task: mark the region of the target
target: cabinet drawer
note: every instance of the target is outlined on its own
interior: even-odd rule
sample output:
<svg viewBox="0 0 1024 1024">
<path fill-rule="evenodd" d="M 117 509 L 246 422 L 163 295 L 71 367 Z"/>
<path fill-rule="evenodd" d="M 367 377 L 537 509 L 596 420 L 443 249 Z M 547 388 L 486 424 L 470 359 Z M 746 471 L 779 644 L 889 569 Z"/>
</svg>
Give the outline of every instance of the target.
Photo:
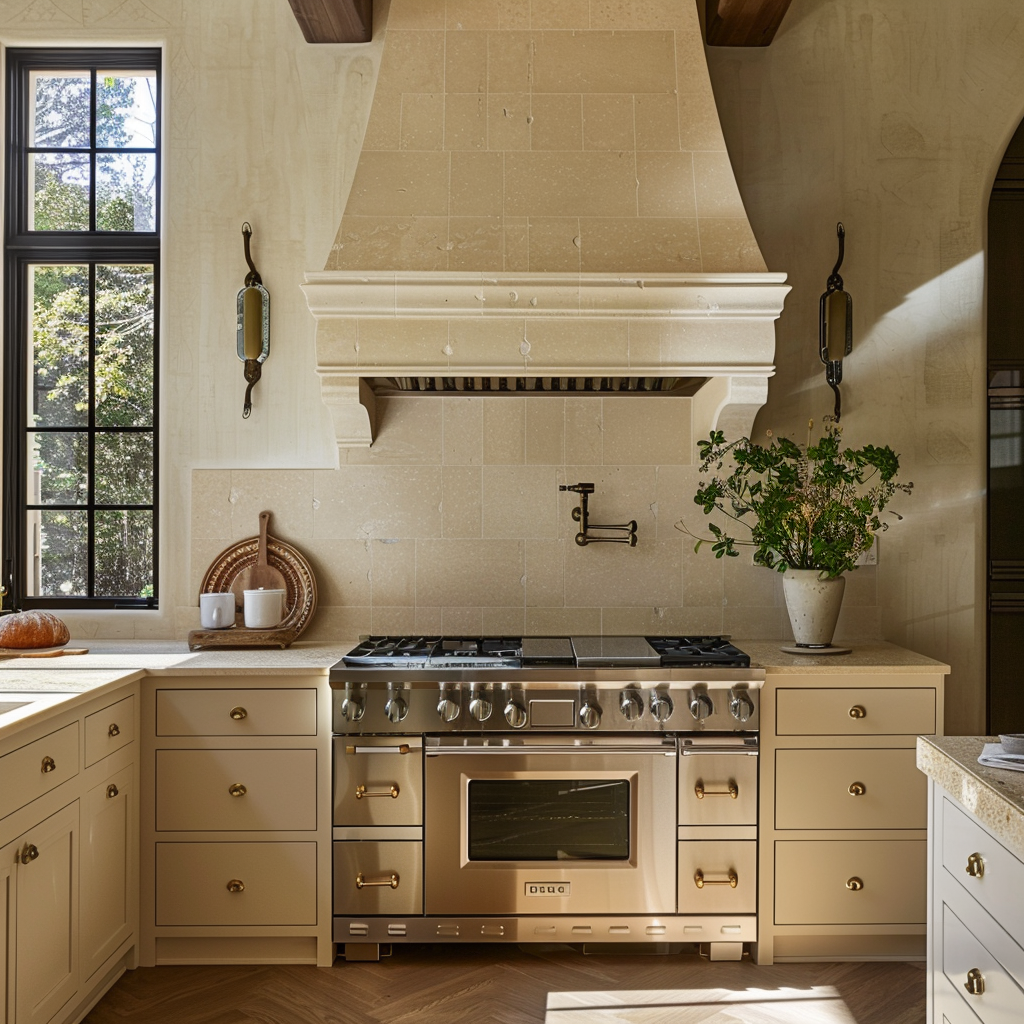
<svg viewBox="0 0 1024 1024">
<path fill-rule="evenodd" d="M 55 788 L 79 773 L 79 727 L 76 721 L 65 727 L 0 757 L 0 819 Z"/>
<path fill-rule="evenodd" d="M 679 763 L 678 825 L 732 825 L 757 824 L 757 792 L 758 758 L 756 754 L 711 751 L 689 752 L 684 750 Z"/>
<path fill-rule="evenodd" d="M 166 689 L 156 691 L 156 733 L 163 736 L 229 736 L 316 735 L 316 689 Z"/>
<path fill-rule="evenodd" d="M 316 830 L 316 750 L 232 750 L 157 750 L 156 755 L 156 827 L 158 831 L 218 830 L 223 831 Z"/>
<path fill-rule="evenodd" d="M 927 777 L 916 768 L 915 749 L 855 749 L 823 749 L 780 750 L 776 752 L 776 829 L 925 829 L 927 825 Z"/>
<path fill-rule="evenodd" d="M 134 741 L 135 735 L 135 699 L 132 695 L 86 717 L 84 730 L 85 766 L 89 767 L 120 748 Z"/>
<path fill-rule="evenodd" d="M 1016 985 L 1000 962 L 947 906 L 942 905 L 942 972 L 964 1000 L 986 1024 L 1000 1024 L 1024 1019 L 1024 992 Z M 981 972 L 983 992 L 971 995 L 965 987 L 969 980 L 968 976 L 971 971 Z"/>
<path fill-rule="evenodd" d="M 777 714 L 776 731 L 778 735 L 904 735 L 935 734 L 936 694 L 933 688 L 879 688 L 814 689 L 780 688 L 777 692 Z"/>
<path fill-rule="evenodd" d="M 1010 934 L 1016 936 L 1024 935 L 1024 901 L 1008 898 L 1008 894 L 1024 893 L 1024 864 L 1000 844 L 982 827 L 947 798 L 943 797 L 941 804 L 941 822 L 937 824 L 941 831 L 941 856 L 943 868 L 966 891 Z M 968 873 L 969 862 L 975 871 L 981 870 L 980 878 Z M 977 868 L 971 860 L 972 856 L 981 860 Z"/>
<path fill-rule="evenodd" d="M 686 841 L 678 843 L 678 912 L 682 914 L 743 914 L 756 912 L 756 841 L 715 841 Z"/>
<path fill-rule="evenodd" d="M 848 841 L 776 841 L 775 888 L 775 920 L 777 924 L 924 924 L 926 917 L 926 841 L 874 841 L 852 840 Z"/>
<path fill-rule="evenodd" d="M 316 923 L 316 843 L 156 843 L 156 922 L 157 926 L 196 925 L 312 925 Z"/>
<path fill-rule="evenodd" d="M 422 868 L 423 843 L 414 841 L 335 841 L 333 845 L 334 879 L 334 913 L 347 916 L 380 915 L 418 915 L 423 913 Z"/>
<path fill-rule="evenodd" d="M 373 826 L 418 825 L 422 824 L 422 741 L 420 737 L 343 737 L 334 739 L 334 807 L 333 824 L 341 826 Z"/>
</svg>

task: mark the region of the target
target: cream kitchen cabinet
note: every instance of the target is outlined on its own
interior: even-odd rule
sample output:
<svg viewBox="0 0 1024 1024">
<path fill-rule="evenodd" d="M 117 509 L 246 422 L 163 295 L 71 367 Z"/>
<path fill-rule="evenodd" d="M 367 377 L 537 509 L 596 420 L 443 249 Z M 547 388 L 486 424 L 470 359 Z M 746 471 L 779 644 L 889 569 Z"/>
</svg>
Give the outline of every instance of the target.
<svg viewBox="0 0 1024 1024">
<path fill-rule="evenodd" d="M 137 929 L 137 864 L 135 736 L 138 701 L 135 683 L 48 718 L 0 740 L 0 919 L 8 923 L 0 942 L 0 1021 L 6 1024 L 62 1024 L 80 1019 L 126 968 L 134 966 Z"/>
<path fill-rule="evenodd" d="M 843 666 L 842 656 L 807 658 L 807 664 L 768 669 L 761 697 L 761 761 L 759 833 L 759 907 L 757 961 L 921 958 L 925 955 L 927 782 L 914 763 L 916 735 L 941 733 L 944 676 L 948 667 L 924 658 L 900 667 Z"/>
<path fill-rule="evenodd" d="M 1014 1024 L 1024 1019 L 1024 903 L 1019 897 L 1024 885 L 1024 774 L 978 766 L 977 761 L 985 739 L 970 736 L 918 741 L 918 762 L 929 777 L 929 864 L 928 1023 Z"/>
<path fill-rule="evenodd" d="M 290 674 L 154 675 L 143 700 L 142 847 L 142 964 L 225 962 L 303 962 L 329 965 L 333 960 L 330 866 L 331 847 L 330 702 L 326 672 Z"/>
</svg>

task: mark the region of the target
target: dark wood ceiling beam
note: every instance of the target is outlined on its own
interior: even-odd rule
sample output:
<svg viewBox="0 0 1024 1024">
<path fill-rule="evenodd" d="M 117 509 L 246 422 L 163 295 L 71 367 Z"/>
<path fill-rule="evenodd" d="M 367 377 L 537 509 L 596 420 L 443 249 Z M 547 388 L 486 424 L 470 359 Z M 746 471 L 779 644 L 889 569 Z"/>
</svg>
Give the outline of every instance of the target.
<svg viewBox="0 0 1024 1024">
<path fill-rule="evenodd" d="M 370 41 L 372 36 L 372 0 L 288 0 L 306 41 L 310 43 L 354 43 Z"/>
<path fill-rule="evenodd" d="M 766 46 L 770 44 L 792 0 L 705 0 L 705 36 L 708 46 Z"/>
</svg>

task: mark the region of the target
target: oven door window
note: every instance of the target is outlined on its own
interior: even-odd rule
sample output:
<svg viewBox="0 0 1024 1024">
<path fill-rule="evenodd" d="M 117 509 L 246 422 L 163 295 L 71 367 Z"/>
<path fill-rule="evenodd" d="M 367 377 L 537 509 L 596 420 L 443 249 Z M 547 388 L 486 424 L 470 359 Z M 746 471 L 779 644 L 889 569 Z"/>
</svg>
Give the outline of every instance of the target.
<svg viewBox="0 0 1024 1024">
<path fill-rule="evenodd" d="M 470 861 L 628 860 L 630 853 L 630 784 L 628 779 L 543 779 L 539 780 L 471 780 L 468 784 L 468 857 Z"/>
</svg>

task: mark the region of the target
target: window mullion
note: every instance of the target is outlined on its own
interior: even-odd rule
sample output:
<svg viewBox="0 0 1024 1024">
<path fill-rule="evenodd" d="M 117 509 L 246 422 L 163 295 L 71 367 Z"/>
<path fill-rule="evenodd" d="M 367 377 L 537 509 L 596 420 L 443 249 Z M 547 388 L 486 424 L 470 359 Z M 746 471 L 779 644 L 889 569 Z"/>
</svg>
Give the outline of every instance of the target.
<svg viewBox="0 0 1024 1024">
<path fill-rule="evenodd" d="M 95 431 L 96 357 L 96 263 L 92 261 L 89 265 L 89 312 L 88 335 L 88 380 L 87 399 L 88 403 L 87 468 L 87 594 L 90 598 L 95 596 L 95 478 L 96 454 L 95 449 L 96 435 Z"/>
</svg>

